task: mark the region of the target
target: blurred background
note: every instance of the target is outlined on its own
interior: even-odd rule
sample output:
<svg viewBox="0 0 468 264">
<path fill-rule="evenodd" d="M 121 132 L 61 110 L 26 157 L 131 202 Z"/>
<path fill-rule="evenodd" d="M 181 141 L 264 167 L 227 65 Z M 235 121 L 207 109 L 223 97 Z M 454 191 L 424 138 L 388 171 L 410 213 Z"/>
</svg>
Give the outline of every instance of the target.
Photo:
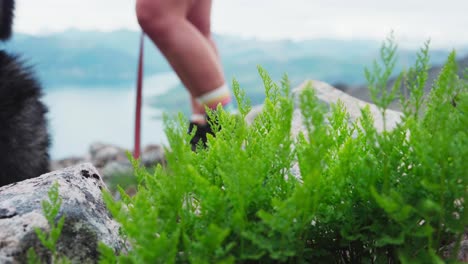
<svg viewBox="0 0 468 264">
<path fill-rule="evenodd" d="M 236 78 L 254 105 L 262 102 L 264 93 L 260 78 L 257 73 L 257 65 L 262 65 L 276 81 L 286 72 L 294 88 L 308 78 L 327 82 L 355 96 L 366 100 L 364 70 L 376 58 L 382 41 L 393 31 L 399 47 L 398 71 L 408 68 L 416 58 L 416 53 L 426 40 L 431 39 L 431 64 L 436 68 L 442 64 L 451 50 L 456 49 L 461 64 L 468 67 L 468 15 L 468 1 L 464 0 L 395 0 L 391 1 L 371 0 L 340 1 L 335 0 L 213 0 L 212 26 L 228 82 Z M 85 154 L 92 142 L 112 143 L 130 149 L 132 145 L 136 74 L 140 30 L 134 12 L 135 0 L 17 0 L 14 37 L 2 47 L 21 56 L 27 65 L 33 66 L 44 87 L 44 101 L 49 107 L 50 128 L 53 138 L 51 156 L 56 159 Z M 166 143 L 161 117 L 162 113 L 188 113 L 188 95 L 164 59 L 147 39 L 145 54 L 143 144 L 162 144 Z"/>
</svg>

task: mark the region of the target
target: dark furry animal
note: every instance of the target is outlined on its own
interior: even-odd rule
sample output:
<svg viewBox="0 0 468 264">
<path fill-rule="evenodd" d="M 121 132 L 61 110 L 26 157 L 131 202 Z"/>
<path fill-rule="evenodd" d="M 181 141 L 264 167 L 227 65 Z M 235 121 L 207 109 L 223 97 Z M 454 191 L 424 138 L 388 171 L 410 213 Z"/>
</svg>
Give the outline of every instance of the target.
<svg viewBox="0 0 468 264">
<path fill-rule="evenodd" d="M 35 78 L 30 68 L 25 66 L 17 57 L 9 54 L 4 51 L 0 51 L 0 186 L 39 176 L 49 170 L 49 157 L 48 153 L 49 143 L 49 139 L 45 115 L 47 111 L 46 107 L 40 102 L 41 92 L 41 88 L 38 82 Z M 0 39 L 5 40 L 10 37 L 13 17 L 14 0 L 0 0 Z"/>
<path fill-rule="evenodd" d="M 1 24 L 0 31 L 0 40 L 4 40 L 8 39 L 11 35 L 13 18 L 14 4 L 14 0 L 0 0 L 0 20 Z"/>
</svg>

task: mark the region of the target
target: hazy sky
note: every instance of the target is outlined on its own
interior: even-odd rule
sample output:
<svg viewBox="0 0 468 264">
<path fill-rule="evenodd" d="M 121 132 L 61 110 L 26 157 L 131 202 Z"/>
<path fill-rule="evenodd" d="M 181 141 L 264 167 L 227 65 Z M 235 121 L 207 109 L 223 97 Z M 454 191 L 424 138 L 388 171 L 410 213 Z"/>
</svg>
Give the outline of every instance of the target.
<svg viewBox="0 0 468 264">
<path fill-rule="evenodd" d="M 213 32 L 266 39 L 308 39 L 312 38 L 369 39 L 382 40 L 393 29 L 400 44 L 419 44 L 430 37 L 434 46 L 454 47 L 460 45 L 468 45 L 468 0 L 304 0 L 214 0 L 213 13 Z M 90 30 L 138 29 L 134 11 L 135 0 L 16 0 L 17 6 L 15 29 L 19 32 L 38 34 L 60 31 L 70 28 Z"/>
</svg>

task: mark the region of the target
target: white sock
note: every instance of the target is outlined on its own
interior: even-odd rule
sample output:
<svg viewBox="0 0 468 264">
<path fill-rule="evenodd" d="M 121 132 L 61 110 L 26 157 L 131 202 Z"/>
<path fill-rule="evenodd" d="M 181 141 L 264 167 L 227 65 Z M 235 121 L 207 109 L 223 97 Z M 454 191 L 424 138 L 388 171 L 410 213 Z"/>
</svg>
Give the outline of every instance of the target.
<svg viewBox="0 0 468 264">
<path fill-rule="evenodd" d="M 202 105 L 205 105 L 212 109 L 216 109 L 218 105 L 219 104 L 220 104 L 224 107 L 229 104 L 231 103 L 231 97 L 229 88 L 225 83 L 221 86 L 196 98 L 195 97 L 196 101 Z"/>
<path fill-rule="evenodd" d="M 206 118 L 204 114 L 192 114 L 190 118 L 190 121 L 197 124 L 205 124 L 206 122 Z"/>
</svg>

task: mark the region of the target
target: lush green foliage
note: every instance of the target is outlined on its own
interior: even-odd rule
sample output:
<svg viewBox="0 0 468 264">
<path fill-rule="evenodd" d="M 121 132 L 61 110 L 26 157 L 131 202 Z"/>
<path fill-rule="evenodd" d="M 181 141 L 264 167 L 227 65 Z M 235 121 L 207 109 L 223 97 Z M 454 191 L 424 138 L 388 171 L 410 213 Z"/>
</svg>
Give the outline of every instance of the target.
<svg viewBox="0 0 468 264">
<path fill-rule="evenodd" d="M 278 85 L 271 80 L 264 70 L 259 69 L 266 91 L 264 109 L 250 126 L 243 120 L 250 109 L 238 84 L 233 85 L 239 105 L 239 115 L 231 115 L 220 109 L 210 115 L 217 130 L 216 138 L 209 137 L 208 148 L 191 152 L 185 118 L 166 119 L 166 131 L 170 146 L 166 151 L 167 167 L 158 167 L 153 174 L 148 173 L 134 161 L 135 174 L 139 183 L 137 195 L 129 197 L 122 191 L 123 201 L 114 201 L 110 195 L 106 195 L 107 204 L 113 215 L 122 225 L 122 233 L 130 244 L 128 255 L 116 256 L 101 244 L 102 263 L 377 263 L 442 263 L 443 247 L 454 241 L 458 246 L 468 218 L 464 203 L 467 199 L 468 145 L 468 81 L 458 79 L 454 52 L 450 55 L 429 97 L 424 97 L 421 90 L 427 77 L 428 59 L 427 44 L 419 54 L 417 64 L 401 79 L 410 92 L 408 97 L 401 97 L 405 109 L 402 121 L 397 128 L 378 134 L 368 107 L 364 108 L 359 122 L 351 123 L 343 104 L 333 105 L 330 113 L 317 99 L 313 89 L 307 89 L 298 97 L 306 131 L 293 139 L 290 134 L 294 105 L 287 78 Z M 396 89 L 389 93 L 384 90 L 394 64 L 396 47 L 390 39 L 382 48 L 382 62 L 376 62 L 367 74 L 376 104 L 384 116 L 389 99 L 398 96 Z M 298 164 L 300 179 L 294 173 L 294 164 Z M 423 104 L 425 113 L 419 113 Z"/>
<path fill-rule="evenodd" d="M 44 200 L 42 202 L 42 207 L 46 218 L 51 229 L 47 232 L 35 227 L 35 231 L 39 239 L 44 247 L 51 252 L 51 256 L 50 263 L 61 263 L 65 264 L 70 262 L 67 258 L 60 255 L 57 251 L 57 242 L 61 234 L 65 219 L 63 214 L 56 223 L 55 219 L 57 218 L 61 205 L 62 201 L 59 196 L 58 183 L 54 183 L 48 193 L 48 197 L 50 201 Z M 33 248 L 28 249 L 28 263 L 32 264 L 39 263 L 44 263 L 37 255 Z"/>
</svg>

